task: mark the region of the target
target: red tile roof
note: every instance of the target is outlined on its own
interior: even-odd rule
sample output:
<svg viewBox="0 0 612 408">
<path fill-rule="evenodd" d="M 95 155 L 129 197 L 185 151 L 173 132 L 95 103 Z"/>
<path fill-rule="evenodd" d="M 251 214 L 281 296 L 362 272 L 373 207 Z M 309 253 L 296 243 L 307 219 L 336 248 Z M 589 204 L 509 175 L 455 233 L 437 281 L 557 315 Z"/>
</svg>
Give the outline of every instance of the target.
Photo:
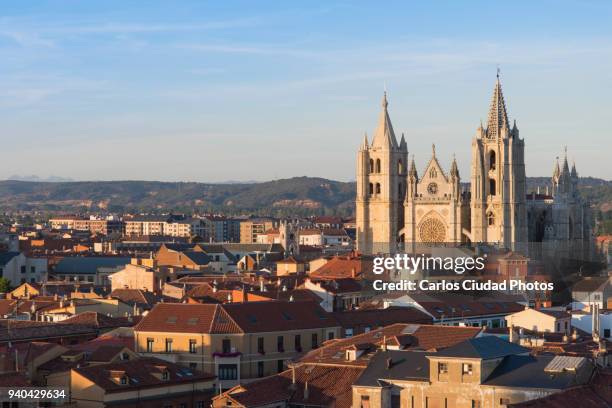
<svg viewBox="0 0 612 408">
<path fill-rule="evenodd" d="M 324 311 L 319 305 L 313 302 L 262 301 L 262 302 L 231 303 L 222 305 L 216 304 L 158 304 L 152 310 L 135 328 L 136 331 L 153 332 L 215 333 L 246 333 L 293 330 L 329 327 L 340 327 L 335 319 Z"/>
<path fill-rule="evenodd" d="M 277 375 L 232 388 L 214 399 L 227 398 L 231 399 L 233 403 L 245 407 L 254 407 L 284 401 L 288 404 L 343 408 L 350 408 L 352 403 L 352 385 L 362 373 L 363 367 L 334 366 L 336 367 L 305 364 L 295 368 L 295 385 L 292 386 L 293 371 L 289 369 Z"/>
<path fill-rule="evenodd" d="M 162 360 L 154 358 L 142 358 L 135 361 L 123 361 L 115 363 L 96 365 L 72 369 L 77 373 L 88 379 L 103 389 L 108 393 L 117 392 L 124 392 L 132 388 L 145 388 L 164 387 L 175 384 L 188 383 L 210 380 L 215 378 L 213 375 L 190 369 L 183 368 L 175 364 Z M 111 379 L 111 372 L 116 371 L 124 372 L 129 380 L 128 385 L 120 385 Z M 164 369 L 168 371 L 169 375 L 169 380 L 163 380 L 153 374 L 157 373 L 161 374 Z"/>
<path fill-rule="evenodd" d="M 363 334 L 348 338 L 329 341 L 323 344 L 323 346 L 306 354 L 300 361 L 334 364 L 356 365 L 366 367 L 367 360 L 346 361 L 344 354 L 346 350 L 366 343 L 375 347 L 381 346 L 385 339 L 387 345 L 407 345 L 411 348 L 419 350 L 435 350 L 445 348 L 474 337 L 480 333 L 481 328 L 468 327 L 424 325 L 398 323 L 368 332 Z M 409 343 L 403 336 L 411 336 Z"/>
</svg>

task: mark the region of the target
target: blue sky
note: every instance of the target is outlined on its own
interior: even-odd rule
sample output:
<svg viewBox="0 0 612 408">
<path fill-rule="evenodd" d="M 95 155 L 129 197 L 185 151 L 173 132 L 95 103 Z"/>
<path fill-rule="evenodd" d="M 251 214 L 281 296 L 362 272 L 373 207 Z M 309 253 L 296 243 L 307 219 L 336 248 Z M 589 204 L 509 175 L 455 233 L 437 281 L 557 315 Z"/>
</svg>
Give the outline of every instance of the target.
<svg viewBox="0 0 612 408">
<path fill-rule="evenodd" d="M 455 152 L 463 179 L 469 179 L 470 143 L 481 118 L 485 120 L 498 63 L 501 67 L 503 85 L 510 118 L 516 120 L 526 144 L 527 175 L 550 176 L 555 157 L 562 155 L 565 144 L 581 175 L 611 178 L 612 5 L 607 1 L 477 2 L 279 2 L 125 1 L 3 1 L 0 10 L 0 138 L 2 145 L 0 179 L 16 175 L 61 176 L 80 180 L 129 179 L 202 181 L 263 180 L 306 175 L 345 180 L 354 180 L 355 154 L 365 132 L 374 132 L 383 88 L 388 89 L 390 113 L 397 136 L 405 132 L 410 154 L 415 154 L 419 169 L 428 161 L 432 142 L 446 167 Z"/>
</svg>

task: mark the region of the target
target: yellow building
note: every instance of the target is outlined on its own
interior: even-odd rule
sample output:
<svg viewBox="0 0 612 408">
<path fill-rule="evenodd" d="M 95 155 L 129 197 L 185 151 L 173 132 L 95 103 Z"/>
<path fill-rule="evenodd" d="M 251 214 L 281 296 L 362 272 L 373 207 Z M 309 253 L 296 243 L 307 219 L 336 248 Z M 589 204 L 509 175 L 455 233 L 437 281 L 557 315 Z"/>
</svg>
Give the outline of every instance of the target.
<svg viewBox="0 0 612 408">
<path fill-rule="evenodd" d="M 213 373 L 218 376 L 222 389 L 238 385 L 242 379 L 263 377 L 283 371 L 286 367 L 286 361 L 297 358 L 303 353 L 314 349 L 327 340 L 339 337 L 340 328 L 337 322 L 314 302 L 292 302 L 267 301 L 257 302 L 222 304 L 157 304 L 134 329 L 136 351 L 147 356 L 152 356 L 193 368 Z"/>
</svg>

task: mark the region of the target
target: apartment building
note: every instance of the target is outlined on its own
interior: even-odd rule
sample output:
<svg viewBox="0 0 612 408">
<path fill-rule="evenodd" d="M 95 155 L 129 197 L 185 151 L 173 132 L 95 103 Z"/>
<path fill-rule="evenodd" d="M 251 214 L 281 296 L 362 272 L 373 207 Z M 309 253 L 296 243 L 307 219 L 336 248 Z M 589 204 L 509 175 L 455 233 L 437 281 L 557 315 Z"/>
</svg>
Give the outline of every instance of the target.
<svg viewBox="0 0 612 408">
<path fill-rule="evenodd" d="M 185 366 L 216 374 L 222 389 L 238 385 L 242 379 L 251 379 L 271 375 L 286 370 L 286 362 L 320 346 L 324 341 L 340 337 L 340 327 L 335 319 L 313 302 L 295 302 L 266 301 L 257 302 L 222 304 L 157 304 L 134 328 L 136 351 L 145 355 L 159 358 Z"/>
<path fill-rule="evenodd" d="M 588 383 L 595 367 L 584 357 L 555 356 L 551 355 L 529 355 L 528 349 L 493 336 L 484 336 L 467 340 L 439 351 L 418 351 L 384 348 L 372 357 L 367 367 L 353 386 L 352 407 L 371 408 L 407 407 L 416 408 L 496 408 L 539 398 Z"/>
<path fill-rule="evenodd" d="M 240 243 L 247 244 L 256 243 L 258 242 L 257 237 L 258 235 L 263 234 L 270 229 L 274 228 L 276 223 L 275 220 L 267 218 L 254 218 L 252 219 L 244 220 L 240 222 Z"/>
<path fill-rule="evenodd" d="M 87 231 L 92 234 L 105 235 L 109 235 L 114 233 L 118 234 L 122 234 L 124 229 L 124 223 L 120 220 L 111 217 L 109 218 L 97 218 L 93 216 L 89 218 L 69 217 L 52 218 L 48 221 L 51 228 L 57 230 L 68 230 Z"/>
<path fill-rule="evenodd" d="M 10 252 L 0 252 L 0 277 L 3 277 L 10 281 L 12 286 L 16 286 L 27 282 L 30 283 L 43 282 L 47 280 L 48 264 L 47 258 L 37 257 L 27 257 L 24 253 L 8 251 Z"/>
</svg>

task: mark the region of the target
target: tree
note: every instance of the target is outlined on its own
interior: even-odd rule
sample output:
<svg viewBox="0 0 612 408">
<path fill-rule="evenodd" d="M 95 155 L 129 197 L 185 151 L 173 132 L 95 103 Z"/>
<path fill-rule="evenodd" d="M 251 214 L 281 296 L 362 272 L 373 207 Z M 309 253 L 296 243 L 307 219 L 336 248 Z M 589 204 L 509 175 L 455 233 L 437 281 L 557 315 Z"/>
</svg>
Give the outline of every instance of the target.
<svg viewBox="0 0 612 408">
<path fill-rule="evenodd" d="M 3 277 L 0 277 L 0 293 L 8 293 L 11 289 L 10 285 L 10 281 Z"/>
</svg>

